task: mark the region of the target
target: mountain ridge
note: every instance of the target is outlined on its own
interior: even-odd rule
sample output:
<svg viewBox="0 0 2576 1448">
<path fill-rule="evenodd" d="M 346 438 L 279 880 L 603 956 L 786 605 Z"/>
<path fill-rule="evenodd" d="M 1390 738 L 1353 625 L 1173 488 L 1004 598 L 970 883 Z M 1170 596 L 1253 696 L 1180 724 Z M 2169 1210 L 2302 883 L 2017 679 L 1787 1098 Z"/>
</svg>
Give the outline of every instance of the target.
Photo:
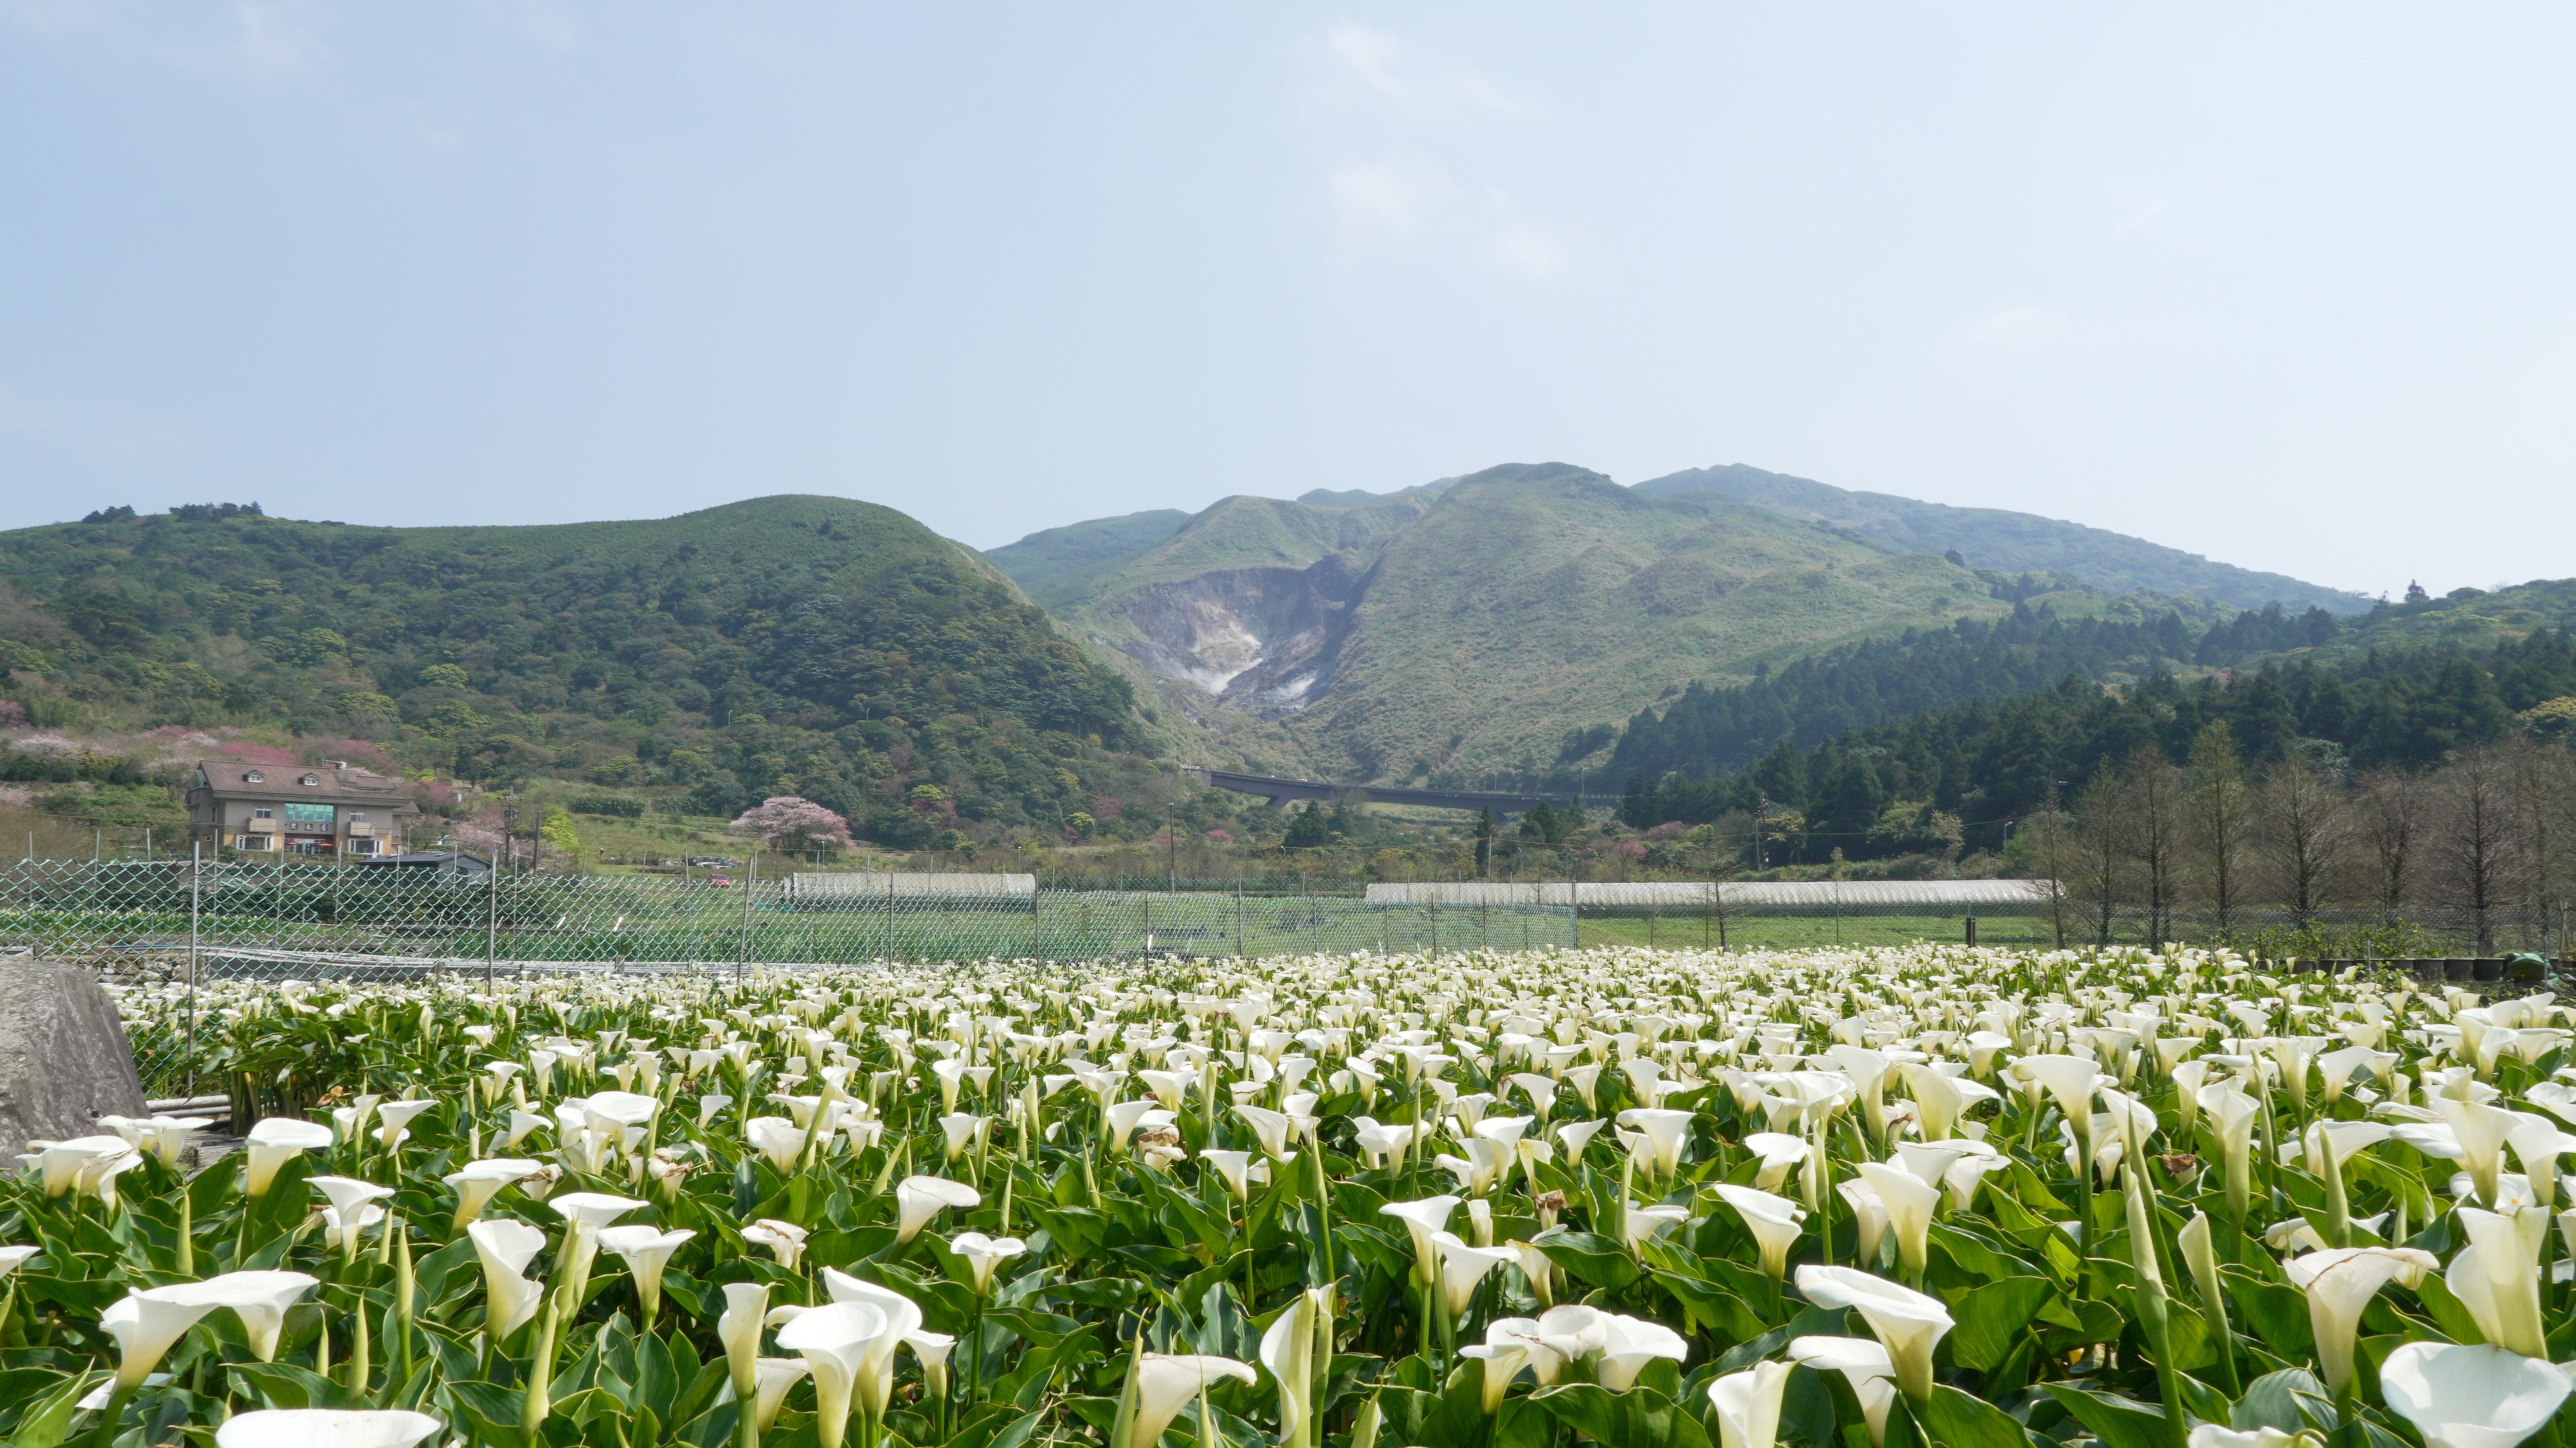
<svg viewBox="0 0 2576 1448">
<path fill-rule="evenodd" d="M 2292 608 L 2321 607 L 2340 615 L 2368 611 L 2374 599 L 2281 575 L 2245 569 L 2127 535 L 2012 510 L 1961 507 L 1849 489 L 1737 463 L 1672 473 L 1635 484 L 1638 491 L 1662 495 L 1708 491 L 1848 530 L 1869 541 L 1902 553 L 1959 551 L 1974 565 L 2010 571 L 2045 570 L 2071 573 L 2111 593 L 2145 589 L 2203 597 L 2250 610 L 2276 601 Z"/>
<path fill-rule="evenodd" d="M 1198 737 L 1176 751 L 1193 761 L 1366 780 L 1470 779 L 1548 771 L 1599 748 L 1633 711 L 1695 680 L 1737 680 L 1812 652 L 1913 628 L 2000 617 L 2025 598 L 2052 600 L 2076 617 L 2127 607 L 2060 577 L 1984 575 L 1929 555 L 1901 555 L 1806 519 L 1708 494 L 1668 497 L 1639 492 L 1572 463 L 1509 464 L 1395 494 L 1328 493 L 1350 507 L 1228 497 L 1120 565 L 1096 571 L 1058 614 L 1087 641 L 1118 656 L 1131 683 L 1193 725 Z"/>
<path fill-rule="evenodd" d="M 1037 534 L 992 554 L 1086 641 L 1114 655 L 1131 684 L 1192 726 L 1176 751 L 1192 761 L 1385 782 L 1543 772 L 1591 758 L 1635 711 L 1694 684 L 1722 687 L 1812 654 L 1914 629 L 1997 619 L 2033 599 L 2068 618 L 2115 617 L 2141 623 L 2177 611 L 2199 630 L 2224 606 L 2148 590 L 2106 591 L 2029 548 L 1981 568 L 1798 509 L 1742 500 L 1694 473 L 1629 487 L 1573 463 L 1509 464 L 1388 493 L 1315 488 L 1294 502 L 1239 494 L 1218 501 L 1163 537 L 1095 548 L 1077 579 L 1042 572 L 1065 530 Z M 2252 575 L 2114 534 L 2153 560 L 2190 559 L 2246 597 Z M 1733 474 L 1818 490 L 1790 501 L 1830 503 L 1841 490 L 1742 468 Z"/>
</svg>

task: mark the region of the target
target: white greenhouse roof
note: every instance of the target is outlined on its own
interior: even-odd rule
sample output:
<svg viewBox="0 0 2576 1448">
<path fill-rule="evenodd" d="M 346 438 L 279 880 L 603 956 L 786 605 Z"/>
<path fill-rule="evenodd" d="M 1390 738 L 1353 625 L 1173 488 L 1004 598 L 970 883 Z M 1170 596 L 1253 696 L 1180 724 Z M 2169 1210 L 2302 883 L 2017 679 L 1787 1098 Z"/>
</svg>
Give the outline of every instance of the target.
<svg viewBox="0 0 2576 1448">
<path fill-rule="evenodd" d="M 1574 902 L 1583 907 L 1640 907 L 1707 908 L 1713 888 L 1726 908 L 1765 906 L 1821 908 L 1913 905 L 1948 906 L 2044 902 L 2050 896 L 2050 883 L 2038 880 L 1730 882 L 1715 887 L 1707 882 L 1582 883 L 1574 887 Z M 1369 884 L 1366 898 L 1380 903 L 1501 904 L 1568 904 L 1567 883 L 1422 882 Z"/>
<path fill-rule="evenodd" d="M 1035 874 L 963 872 L 797 872 L 793 877 L 790 894 L 795 897 L 872 899 L 936 897 L 1025 897 L 1035 895 L 1037 887 Z"/>
</svg>

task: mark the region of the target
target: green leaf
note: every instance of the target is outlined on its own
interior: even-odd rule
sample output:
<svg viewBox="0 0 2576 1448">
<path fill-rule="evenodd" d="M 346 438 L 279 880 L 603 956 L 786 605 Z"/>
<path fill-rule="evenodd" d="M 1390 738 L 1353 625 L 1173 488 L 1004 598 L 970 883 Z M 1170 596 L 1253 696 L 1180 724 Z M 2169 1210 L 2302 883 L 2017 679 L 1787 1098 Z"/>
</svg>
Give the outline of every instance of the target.
<svg viewBox="0 0 2576 1448">
<path fill-rule="evenodd" d="M 1566 1384 L 1539 1391 L 1530 1400 L 1561 1423 L 1604 1444 L 1615 1444 L 1627 1448 L 1710 1448 L 1707 1433 L 1695 1417 L 1661 1393 L 1642 1386 L 1617 1394 L 1593 1384 Z"/>
<path fill-rule="evenodd" d="M 1101 1213 L 1079 1207 L 1037 1208 L 1035 1214 L 1052 1240 L 1069 1261 L 1078 1261 L 1096 1254 L 1106 1239 L 1109 1223 Z"/>
<path fill-rule="evenodd" d="M 344 1386 L 301 1366 L 281 1363 L 241 1363 L 230 1365 L 230 1371 L 253 1390 L 268 1407 L 282 1409 L 355 1407 Z"/>
<path fill-rule="evenodd" d="M 474 1426 L 478 1437 L 501 1444 L 518 1445 L 527 1441 L 520 1424 L 524 1391 L 484 1381 L 449 1382 L 440 1391 Z"/>
<path fill-rule="evenodd" d="M 2440 1332 L 2454 1343 L 2481 1344 L 2485 1339 L 2473 1316 L 2450 1289 L 2441 1274 L 2427 1272 L 2416 1289 L 2417 1295 Z"/>
<path fill-rule="evenodd" d="M 1814 1369 L 1801 1365 L 1794 1369 L 1784 1390 L 1779 1427 L 1787 1434 L 1819 1448 L 1827 1448 L 1834 1440 L 1838 1419 L 1836 1398 L 1825 1376 Z"/>
<path fill-rule="evenodd" d="M 54 1448 L 65 1439 L 78 1402 L 91 1384 L 91 1375 L 85 1372 L 73 1374 L 60 1388 L 27 1411 L 10 1441 L 10 1448 Z"/>
<path fill-rule="evenodd" d="M 2171 1441 L 2163 1407 L 2109 1394 L 2092 1392 L 2059 1384 L 2048 1384 L 2045 1391 L 2109 1448 L 2169 1448 Z"/>
<path fill-rule="evenodd" d="M 2302 1395 L 2323 1399 L 2326 1392 L 2318 1379 L 2304 1369 L 2293 1368 L 2269 1374 L 2248 1385 L 2230 1415 L 2229 1427 L 2244 1433 L 2267 1427 L 2293 1434 L 2318 1424 L 2307 1420 L 2299 1400 Z"/>
<path fill-rule="evenodd" d="M 2304 1293 L 2284 1283 L 2264 1282 L 2232 1267 L 2221 1269 L 2233 1310 L 2238 1311 L 2264 1344 L 2283 1357 L 2294 1361 L 2312 1356 L 2314 1346 L 2310 1318 Z"/>
<path fill-rule="evenodd" d="M 1788 1324 L 1733 1347 L 1719 1358 L 1715 1370 L 1721 1374 L 1739 1371 L 1782 1351 L 1792 1339 L 1802 1336 L 1843 1336 L 1847 1313 L 1840 1309 L 1827 1309 L 1809 1305 Z"/>
<path fill-rule="evenodd" d="M 1921 1440 L 1942 1448 L 2033 1448 L 2033 1436 L 2014 1418 L 1988 1403 L 1949 1385 L 1936 1385 L 1929 1401 L 1912 1406 L 1912 1415 L 1921 1428 Z M 1890 1431 L 1891 1445 L 1897 1435 Z"/>
<path fill-rule="evenodd" d="M 1948 1257 L 1962 1272 L 1993 1282 L 2018 1276 L 2025 1271 L 2025 1265 L 1982 1236 L 1952 1223 L 1935 1223 L 1929 1228 L 1928 1241 Z"/>
<path fill-rule="evenodd" d="M 2211 1424 L 2228 1425 L 2232 1405 L 2217 1389 L 2186 1372 L 2177 1375 L 2177 1384 L 2188 1418 Z"/>
<path fill-rule="evenodd" d="M 1983 1372 L 1998 1366 L 2055 1291 L 2045 1279 L 2014 1275 L 1976 1287 L 1950 1307 L 1956 1325 L 1950 1337 L 1953 1359 L 1959 1366 Z"/>
<path fill-rule="evenodd" d="M 971 1427 L 952 1437 L 945 1448 L 1022 1448 L 1046 1418 L 1044 1410 L 1034 1410 L 1013 1417 L 997 1416 L 992 1422 Z"/>
<path fill-rule="evenodd" d="M 1559 1228 L 1543 1234 L 1533 1243 L 1573 1278 L 1615 1293 L 1636 1281 L 1640 1274 L 1636 1262 L 1617 1243 L 1595 1234 Z"/>
<path fill-rule="evenodd" d="M 1680 1303 L 1686 1316 L 1686 1330 L 1703 1325 L 1738 1342 L 1759 1336 L 1768 1330 L 1768 1325 L 1748 1306 L 1741 1295 L 1710 1283 L 1671 1272 L 1657 1271 L 1650 1274 L 1655 1282 Z"/>
</svg>

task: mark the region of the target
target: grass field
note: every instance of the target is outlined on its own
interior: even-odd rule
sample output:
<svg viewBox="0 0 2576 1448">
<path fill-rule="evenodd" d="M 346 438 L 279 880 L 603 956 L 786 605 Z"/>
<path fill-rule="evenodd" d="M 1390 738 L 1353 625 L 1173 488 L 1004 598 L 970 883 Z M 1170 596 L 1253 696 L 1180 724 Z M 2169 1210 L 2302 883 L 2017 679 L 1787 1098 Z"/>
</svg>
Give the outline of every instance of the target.
<svg viewBox="0 0 2576 1448">
<path fill-rule="evenodd" d="M 1849 914 L 1839 917 L 1734 914 L 1723 922 L 1724 945 L 1736 948 L 1789 949 L 1818 947 L 1903 945 L 1917 942 L 1964 943 L 1966 922 L 1958 916 Z M 1719 922 L 1697 915 L 1642 916 L 1585 914 L 1580 926 L 1584 946 L 1647 945 L 1669 948 L 1715 947 L 1720 944 Z M 1980 916 L 1977 941 L 1982 945 L 2050 948 L 2058 944 L 2052 924 L 2046 916 Z"/>
</svg>

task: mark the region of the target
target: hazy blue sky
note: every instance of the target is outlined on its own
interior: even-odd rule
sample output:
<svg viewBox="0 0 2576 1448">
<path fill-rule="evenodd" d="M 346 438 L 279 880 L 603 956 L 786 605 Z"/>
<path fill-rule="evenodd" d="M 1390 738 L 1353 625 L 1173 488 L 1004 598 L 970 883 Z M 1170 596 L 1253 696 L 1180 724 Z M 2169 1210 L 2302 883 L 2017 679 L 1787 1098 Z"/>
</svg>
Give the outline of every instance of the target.
<svg viewBox="0 0 2576 1448">
<path fill-rule="evenodd" d="M 60 519 L 106 504 L 254 499 L 287 514 L 401 524 L 658 515 L 763 492 L 818 491 L 882 501 L 980 547 L 1086 516 L 1323 486 L 1389 488 L 1511 459 L 1579 461 L 1625 480 L 1729 460 L 1928 499 L 2041 511 L 2367 592 L 2576 574 L 2576 11 L 2564 6 L 1474 5 L 1331 9 L 1290 5 L 222 4 L 0 0 L 0 527 Z"/>
</svg>

